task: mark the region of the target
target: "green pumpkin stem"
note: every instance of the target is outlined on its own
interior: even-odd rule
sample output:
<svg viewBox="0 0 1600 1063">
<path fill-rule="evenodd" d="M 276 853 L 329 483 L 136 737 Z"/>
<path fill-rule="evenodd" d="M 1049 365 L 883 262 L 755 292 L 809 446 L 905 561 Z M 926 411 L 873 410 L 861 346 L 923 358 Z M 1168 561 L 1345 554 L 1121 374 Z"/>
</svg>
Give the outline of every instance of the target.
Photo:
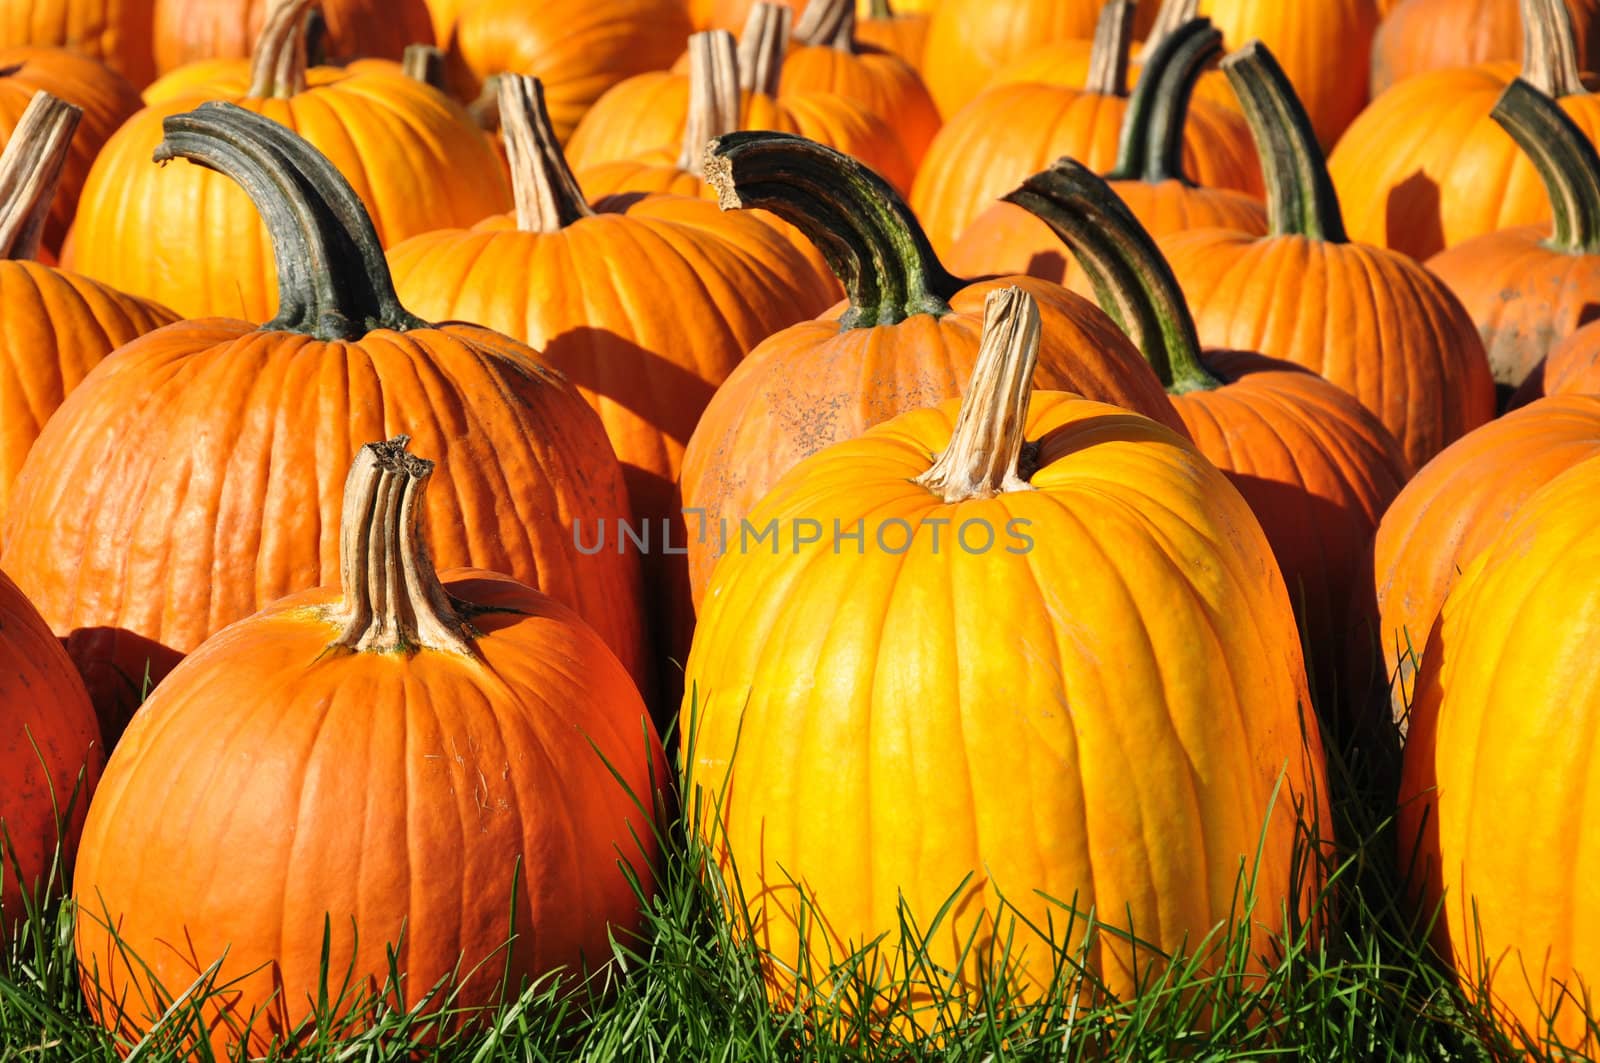
<svg viewBox="0 0 1600 1063">
<path fill-rule="evenodd" d="M 1024 469 L 1026 420 L 1032 392 L 1032 379 L 1038 358 L 1041 324 L 1036 301 L 1020 288 L 1013 286 L 991 291 L 986 299 L 984 321 L 977 360 L 947 448 L 936 458 L 930 470 L 914 479 L 948 503 L 992 497 L 1002 493 L 1032 489 Z"/>
<path fill-rule="evenodd" d="M 851 305 L 839 321 L 842 329 L 891 324 L 921 313 L 941 316 L 951 311 L 947 301 L 965 285 L 943 268 L 910 208 L 878 174 L 846 155 L 800 136 L 767 132 L 737 132 L 719 137 L 708 146 L 704 173 L 716 189 L 722 210 L 762 208 L 790 222 L 817 246 L 844 287 Z"/>
<path fill-rule="evenodd" d="M 1348 242 L 1339 201 L 1312 124 L 1291 84 L 1272 53 L 1260 41 L 1254 41 L 1223 59 L 1220 65 L 1239 98 L 1260 158 L 1267 191 L 1267 203 L 1271 232 L 1273 236 L 1296 235 L 1332 243 Z"/>
<path fill-rule="evenodd" d="M 434 45 L 416 43 L 406 46 L 402 59 L 402 72 L 411 79 L 430 86 L 442 92 L 446 92 L 445 67 L 445 54 L 442 49 Z"/>
<path fill-rule="evenodd" d="M 896 15 L 889 0 L 870 0 L 869 7 L 869 14 L 872 19 L 879 20 L 894 19 Z"/>
<path fill-rule="evenodd" d="M 855 49 L 856 0 L 810 0 L 804 12 L 794 24 L 792 34 L 794 41 L 805 46 L 828 46 L 840 51 L 853 53 Z"/>
<path fill-rule="evenodd" d="M 500 124 L 512 177 L 518 229 L 532 233 L 553 233 L 594 214 L 567 162 L 551 124 L 545 102 L 542 84 L 537 78 L 503 73 L 498 82 Z"/>
<path fill-rule="evenodd" d="M 429 557 L 421 522 L 423 497 L 435 463 L 407 453 L 408 436 L 399 436 L 386 442 L 363 445 L 347 476 L 341 519 L 340 546 L 342 604 L 332 617 L 341 629 L 332 645 L 358 652 L 385 653 L 414 653 L 424 650 L 476 655 L 470 628 L 456 613 Z"/>
<path fill-rule="evenodd" d="M 723 29 L 696 33 L 689 38 L 689 100 L 678 168 L 702 177 L 706 147 L 714 138 L 740 129 L 742 102 L 739 59 L 732 35 Z"/>
<path fill-rule="evenodd" d="M 758 3 L 752 7 L 738 44 L 737 54 L 740 90 L 770 96 L 777 96 L 783 63 L 791 41 L 792 8 L 782 4 Z"/>
<path fill-rule="evenodd" d="M 1150 234 L 1105 181 L 1074 160 L 1063 158 L 1046 170 L 1031 177 L 1002 199 L 1025 209 L 1042 220 L 1066 243 L 1093 285 L 1099 303 L 1137 345 L 1169 394 L 1215 389 L 1221 383 L 1203 366 L 1196 327 L 1176 278 Z"/>
<path fill-rule="evenodd" d="M 42 236 L 73 136 L 83 113 L 80 107 L 41 91 L 35 93 L 20 117 L 0 157 L 0 260 L 36 260 Z"/>
<path fill-rule="evenodd" d="M 1121 97 L 1127 97 L 1127 76 L 1132 35 L 1137 7 L 1135 0 L 1107 0 L 1099 15 L 1091 49 L 1088 74 L 1084 91 L 1094 94 Z"/>
<path fill-rule="evenodd" d="M 1187 181 L 1182 172 L 1183 132 L 1194 88 L 1202 71 L 1223 54 L 1222 35 L 1207 19 L 1193 19 L 1164 37 L 1154 51 L 1146 51 L 1141 77 L 1129 101 L 1121 130 L 1117 162 L 1107 177 L 1113 180 Z"/>
<path fill-rule="evenodd" d="M 1546 94 L 1555 98 L 1586 93 L 1578 61 L 1574 29 L 1566 0 L 1520 0 L 1519 7 L 1523 31 L 1523 49 L 1521 77 Z"/>
<path fill-rule="evenodd" d="M 272 239 L 278 274 L 280 314 L 263 329 L 296 332 L 327 340 L 353 340 L 378 329 L 403 330 L 429 326 L 403 308 L 396 295 L 384 253 L 366 209 L 339 171 L 309 143 L 278 123 L 227 102 L 208 102 L 189 112 L 166 117 L 163 122 L 164 138 L 153 154 L 158 164 L 181 158 L 223 174 L 241 186 L 256 206 Z"/>
<path fill-rule="evenodd" d="M 1547 190 L 1553 213 L 1553 234 L 1545 246 L 1573 255 L 1600 254 L 1600 156 L 1583 132 L 1551 97 L 1520 77 L 1508 85 L 1490 114 L 1507 132 L 1534 164 Z"/>
<path fill-rule="evenodd" d="M 309 21 L 319 0 L 275 0 L 268 12 L 252 53 L 251 81 L 247 94 L 251 99 L 289 98 L 306 91 L 309 60 L 307 46 Z"/>
<path fill-rule="evenodd" d="M 1144 62 L 1148 67 L 1149 59 L 1166 38 L 1180 28 L 1198 17 L 1199 0 L 1164 0 L 1159 9 L 1143 45 Z"/>
</svg>

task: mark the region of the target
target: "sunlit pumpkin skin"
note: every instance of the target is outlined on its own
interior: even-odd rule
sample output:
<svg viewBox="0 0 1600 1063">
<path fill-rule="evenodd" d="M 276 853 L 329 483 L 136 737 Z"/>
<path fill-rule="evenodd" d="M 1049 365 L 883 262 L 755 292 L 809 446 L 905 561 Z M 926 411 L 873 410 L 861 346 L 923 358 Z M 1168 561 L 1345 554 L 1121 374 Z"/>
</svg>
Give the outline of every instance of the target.
<svg viewBox="0 0 1600 1063">
<path fill-rule="evenodd" d="M 649 811 L 666 765 L 636 689 L 604 642 L 569 609 L 503 575 L 466 569 L 435 576 L 418 525 L 429 464 L 398 451 L 400 440 L 360 453 L 349 481 L 343 582 L 281 600 L 210 638 L 153 696 L 115 752 L 76 867 L 77 954 L 92 1014 L 130 1039 L 150 1027 L 151 984 L 186 987 L 215 961 L 228 992 L 207 995 L 204 1023 L 218 1059 L 240 1044 L 258 1056 L 308 1018 L 319 994 L 325 926 L 330 1000 L 348 974 L 353 992 L 334 1008 L 356 1029 L 371 1023 L 371 998 L 387 981 L 391 947 L 412 1006 L 461 963 L 452 1008 L 491 1005 L 501 971 L 534 979 L 559 966 L 600 965 L 610 958 L 608 931 L 628 941 L 639 923 L 639 902 L 619 863 L 626 860 L 650 896 L 657 848 Z M 367 581 L 405 579 L 398 603 Z"/>
<path fill-rule="evenodd" d="M 647 675 L 636 554 L 578 552 L 572 523 L 621 520 L 629 511 L 622 475 L 599 420 L 573 385 L 526 345 L 476 325 L 427 326 L 396 301 L 375 235 L 348 183 L 307 142 L 265 119 L 222 103 L 170 118 L 161 157 L 183 156 L 251 181 L 278 247 L 280 282 L 294 295 L 285 314 L 264 326 L 218 318 L 181 322 L 145 335 L 94 368 L 46 425 L 18 477 L 7 518 L 0 564 L 29 593 L 83 671 L 110 741 L 138 703 L 146 669 L 155 682 L 208 636 L 286 594 L 325 583 L 336 569 L 340 473 L 362 442 L 404 429 L 441 460 L 427 531 L 438 563 L 501 571 L 570 605 L 596 629 L 644 686 Z M 300 200 L 277 201 L 272 180 L 296 182 Z"/>
<path fill-rule="evenodd" d="M 29 47 L 66 49 L 101 62 L 129 80 L 135 88 L 141 88 L 155 76 L 152 41 L 153 0 L 10 0 L 0 7 L 0 48 Z"/>
<path fill-rule="evenodd" d="M 973 220 L 1020 181 L 1065 155 L 1100 173 L 1117 163 L 1121 129 L 1128 104 L 1126 84 L 1120 72 L 1125 67 L 1128 21 L 1115 22 L 1121 1 L 1110 3 L 1096 48 L 1120 51 L 1121 60 L 1107 58 L 1082 90 L 1028 83 L 1005 84 L 985 92 L 950 118 L 935 138 L 917 174 L 910 199 L 937 252 L 946 254 Z M 1249 191 L 1260 184 L 1259 169 L 1240 118 L 1231 112 L 1193 107 L 1184 132 L 1183 171 L 1202 186 Z M 1222 129 L 1212 128 L 1212 117 Z"/>
<path fill-rule="evenodd" d="M 1590 395 L 1600 394 L 1600 321 L 1582 327 L 1554 346 L 1546 357 L 1524 381 L 1510 403 L 1511 409 L 1524 406 L 1544 396 L 1569 394 Z"/>
<path fill-rule="evenodd" d="M 468 74 L 456 91 L 470 99 L 493 73 L 512 73 L 537 75 L 545 86 L 552 120 L 562 143 L 570 137 L 580 118 L 608 89 L 634 75 L 669 67 L 692 29 L 684 0 L 542 0 L 531 4 L 523 0 L 476 0 L 458 16 L 451 50 Z"/>
<path fill-rule="evenodd" d="M 118 130 L 95 161 L 81 199 L 70 252 L 63 254 L 63 265 L 131 293 L 158 301 L 189 317 L 220 315 L 264 322 L 278 307 L 270 237 L 246 194 L 222 176 L 189 166 L 154 167 L 149 159 L 162 139 L 162 121 L 208 100 L 231 101 L 295 130 L 328 156 L 357 190 L 385 246 L 438 227 L 468 225 L 511 206 L 510 188 L 494 151 L 463 111 L 427 85 L 392 75 L 318 68 L 306 74 L 303 61 L 284 84 L 272 81 L 273 55 L 302 46 L 298 26 L 308 0 L 286 0 L 257 51 L 257 69 L 265 78 L 245 87 L 233 81 L 143 109 Z"/>
<path fill-rule="evenodd" d="M 163 74 L 195 61 L 229 57 L 247 57 L 262 29 L 273 0 L 155 0 L 154 46 L 157 71 Z M 410 43 L 434 43 L 433 23 L 425 0 L 319 0 L 318 7 L 326 26 L 321 39 L 322 51 L 330 63 L 361 57 L 385 57 L 398 60 Z"/>
<path fill-rule="evenodd" d="M 1092 303 L 1047 282 L 1015 277 L 974 283 L 951 276 L 934 255 L 909 209 L 870 171 L 820 146 L 772 134 L 736 133 L 717 139 L 707 163 L 725 206 L 761 207 L 782 217 L 819 243 L 846 287 L 847 303 L 770 336 L 754 348 L 711 398 L 685 450 L 680 482 L 691 533 L 687 549 L 691 595 L 699 602 L 721 550 L 723 521 L 733 530 L 783 474 L 808 455 L 902 413 L 957 397 L 976 356 L 984 301 L 994 289 L 1015 284 L 1035 299 L 1049 329 L 1041 351 L 1038 378 L 1051 386 L 1140 411 L 1180 431 L 1182 424 L 1155 375 L 1117 326 Z M 849 232 L 847 248 L 829 242 L 833 232 Z"/>
<path fill-rule="evenodd" d="M 932 18 L 927 10 L 917 10 L 934 6 L 901 0 L 891 5 L 890 0 L 864 0 L 858 7 L 858 20 L 856 30 L 856 41 L 898 56 L 920 71 Z"/>
<path fill-rule="evenodd" d="M 1414 694 L 1416 668 L 1446 597 L 1460 576 L 1504 529 L 1532 494 L 1570 468 L 1600 454 L 1600 398 L 1576 395 L 1545 399 L 1493 421 L 1458 440 L 1423 467 L 1389 507 L 1375 537 L 1372 569 L 1386 677 L 1394 677 L 1390 709 L 1399 723 Z"/>
<path fill-rule="evenodd" d="M 1486 980 L 1503 1028 L 1550 1033 L 1582 1059 L 1600 1048 L 1580 1005 L 1583 989 L 1600 979 L 1600 942 L 1593 919 L 1600 852 L 1585 825 L 1596 808 L 1600 697 L 1592 661 L 1600 607 L 1600 542 L 1594 534 L 1594 501 L 1600 489 L 1600 460 L 1578 464 L 1531 496 L 1451 591 L 1423 658 L 1399 797 L 1399 867 L 1414 868 L 1418 910 L 1432 915 L 1442 907 L 1435 935 L 1469 994 Z"/>
<path fill-rule="evenodd" d="M 1494 387 L 1484 349 L 1467 311 L 1446 285 L 1405 255 L 1347 240 L 1338 201 L 1307 119 L 1283 73 L 1263 46 L 1253 44 L 1224 60 L 1223 67 L 1241 91 L 1267 173 L 1270 232 L 1266 238 L 1219 230 L 1182 232 L 1161 239 L 1160 246 L 1182 286 L 1204 346 L 1248 350 L 1305 366 L 1351 393 L 1382 421 L 1400 442 L 1409 463 L 1418 468 L 1450 442 L 1494 416 Z M 1252 75 L 1247 96 L 1239 74 Z"/>
<path fill-rule="evenodd" d="M 1505 397 L 1518 388 L 1555 345 L 1594 318 L 1600 295 L 1600 154 L 1560 105 L 1520 78 L 1509 85 L 1492 114 L 1507 129 L 1544 179 L 1547 197 L 1554 206 L 1553 225 L 1512 228 L 1470 239 L 1427 260 L 1428 269 L 1447 283 L 1471 315 L 1481 335 L 1497 383 Z"/>
<path fill-rule="evenodd" d="M 1522 27 L 1518 0 L 1404 0 L 1385 16 L 1373 40 L 1370 91 L 1375 98 L 1397 82 L 1428 71 L 1468 68 L 1482 63 L 1518 60 L 1522 50 Z M 1600 3 L 1595 0 L 1564 0 L 1575 32 L 1576 53 L 1580 69 L 1587 68 L 1591 56 L 1600 55 Z"/>
<path fill-rule="evenodd" d="M 83 114 L 71 143 L 43 237 L 44 246 L 54 252 L 59 251 L 94 159 L 112 133 L 141 106 L 139 94 L 125 78 L 98 62 L 68 50 L 37 47 L 0 47 L 0 138 L 8 139 L 34 94 L 43 90 L 80 108 Z"/>
<path fill-rule="evenodd" d="M 1221 55 L 1221 35 L 1204 20 L 1192 20 L 1165 37 L 1150 56 L 1150 75 L 1134 89 L 1124 119 L 1116 164 L 1107 175 L 1116 194 L 1151 235 L 1160 236 L 1191 229 L 1220 228 L 1265 236 L 1269 226 L 1265 207 L 1254 198 L 1232 190 L 1203 188 L 1184 179 L 1181 168 L 1182 139 L 1189 98 L 1201 69 Z M 958 274 L 973 276 L 995 273 L 1022 274 L 1050 280 L 1092 297 L 1092 287 L 1062 249 L 1059 235 L 1028 211 L 1002 200 L 987 209 L 960 235 L 947 260 Z"/>
<path fill-rule="evenodd" d="M 1329 169 L 1349 221 L 1351 239 L 1399 250 L 1421 261 L 1473 237 L 1513 227 L 1549 222 L 1550 206 L 1538 173 L 1489 114 L 1505 87 L 1519 75 L 1561 101 L 1562 107 L 1591 140 L 1600 134 L 1600 99 L 1585 91 L 1574 56 L 1566 7 L 1561 0 L 1521 0 L 1524 26 L 1531 26 L 1522 67 L 1502 60 L 1467 68 L 1427 72 L 1397 84 L 1378 98 L 1354 121 L 1329 157 Z"/>
<path fill-rule="evenodd" d="M 1259 527 L 1237 492 L 1191 444 L 1140 415 L 1057 392 L 1027 394 L 1028 364 L 1011 361 L 1025 343 L 1039 344 L 1039 315 L 1009 328 L 1007 306 L 1027 297 L 1016 288 L 994 294 L 1007 358 L 980 357 L 965 401 L 907 413 L 796 465 L 750 515 L 752 524 L 790 529 L 816 519 L 827 529 L 819 545 L 731 551 L 716 572 L 690 656 L 682 725 L 696 735 L 687 778 L 707 793 L 704 832 L 726 872 L 736 865 L 755 943 L 770 953 L 768 994 L 783 1003 L 798 994 L 782 966 L 807 958 L 816 973 L 883 933 L 882 965 L 899 950 L 897 903 L 920 929 L 953 900 L 926 952 L 931 968 L 955 972 L 954 994 L 974 993 L 991 937 L 1017 936 L 1008 954 L 1022 1003 L 1039 999 L 1051 979 L 1055 953 L 1033 935 L 1054 932 L 1070 955 L 1085 931 L 1058 904 L 1132 931 L 1157 949 L 1193 949 L 1229 911 L 1242 861 L 1261 888 L 1256 956 L 1309 881 L 1290 881 L 1297 794 L 1310 821 L 1324 798 L 1324 769 L 1287 594 Z M 1084 959 L 1111 993 L 1126 994 L 1157 956 L 1108 931 Z M 927 997 L 922 974 L 883 982 L 885 1012 Z M 799 889 L 813 903 L 805 946 L 797 933 Z M 835 544 L 834 530 L 860 524 L 866 545 Z M 1001 894 L 1031 926 L 996 918 Z M 1016 463 L 1024 439 L 1038 446 L 1022 476 Z M 984 526 L 995 530 L 993 548 L 981 549 Z"/>
</svg>

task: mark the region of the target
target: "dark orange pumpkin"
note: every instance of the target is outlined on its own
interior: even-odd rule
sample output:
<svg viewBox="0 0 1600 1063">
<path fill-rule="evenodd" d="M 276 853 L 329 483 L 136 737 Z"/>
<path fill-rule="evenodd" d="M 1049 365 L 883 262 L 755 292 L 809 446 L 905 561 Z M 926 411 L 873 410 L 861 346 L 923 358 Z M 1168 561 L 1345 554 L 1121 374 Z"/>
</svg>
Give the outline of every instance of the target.
<svg viewBox="0 0 1600 1063">
<path fill-rule="evenodd" d="M 195 61 L 247 56 L 265 24 L 273 0 L 154 0 L 154 52 L 157 69 L 161 74 Z M 324 28 L 320 36 L 321 52 L 329 63 L 369 56 L 400 60 L 405 48 L 412 43 L 434 43 L 433 23 L 425 0 L 317 0 Z"/>
<path fill-rule="evenodd" d="M 61 48 L 100 61 L 141 89 L 154 78 L 152 38 L 154 0 L 11 0 L 0 6 L 0 47 Z"/>
<path fill-rule="evenodd" d="M 639 558 L 631 553 L 583 554 L 574 543 L 573 524 L 623 519 L 629 512 L 622 474 L 600 421 L 574 386 L 528 346 L 477 325 L 430 326 L 405 310 L 396 297 L 371 221 L 354 192 L 325 156 L 281 125 L 230 104 L 215 103 L 167 119 L 158 159 L 186 158 L 236 179 L 257 199 L 276 247 L 284 309 L 267 325 L 217 318 L 180 322 L 137 339 L 94 368 L 46 425 L 19 475 L 4 529 L 3 567 L 32 598 L 85 675 L 109 741 L 121 732 L 147 680 L 157 681 L 206 637 L 282 596 L 327 582 L 338 564 L 339 484 L 361 442 L 406 429 L 440 459 L 441 499 L 427 518 L 432 549 L 440 564 L 477 566 L 505 573 L 573 607 L 599 632 L 642 684 L 649 673 L 639 595 Z"/>
<path fill-rule="evenodd" d="M 1518 0 L 1403 0 L 1385 15 L 1373 40 L 1370 87 L 1374 98 L 1399 81 L 1433 70 L 1460 69 L 1497 61 L 1512 62 L 1520 56 L 1523 45 L 1523 31 Z M 1600 0 L 1564 0 L 1575 31 L 1576 55 L 1580 70 L 1588 67 L 1592 56 L 1600 55 Z"/>
</svg>

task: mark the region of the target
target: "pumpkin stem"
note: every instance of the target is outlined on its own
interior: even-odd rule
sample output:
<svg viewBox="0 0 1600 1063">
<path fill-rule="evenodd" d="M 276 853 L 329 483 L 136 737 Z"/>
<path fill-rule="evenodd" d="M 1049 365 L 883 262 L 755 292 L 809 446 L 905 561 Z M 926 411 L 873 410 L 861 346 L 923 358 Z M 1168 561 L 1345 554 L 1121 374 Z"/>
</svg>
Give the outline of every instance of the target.
<svg viewBox="0 0 1600 1063">
<path fill-rule="evenodd" d="M 876 20 L 883 20 L 892 19 L 897 17 L 889 0 L 869 0 L 869 17 Z"/>
<path fill-rule="evenodd" d="M 856 0 L 811 0 L 802 15 L 794 24 L 792 34 L 794 41 L 805 46 L 829 46 L 840 51 L 851 53 L 855 51 L 854 39 L 856 19 Z"/>
<path fill-rule="evenodd" d="M 343 604 L 336 617 L 341 632 L 331 645 L 358 652 L 411 654 L 424 650 L 476 655 L 470 630 L 455 612 L 429 556 L 421 525 L 422 499 L 435 464 L 406 452 L 409 437 L 402 435 L 383 443 L 368 443 L 360 449 L 347 477 L 340 528 L 340 557 Z"/>
<path fill-rule="evenodd" d="M 678 164 L 679 168 L 702 177 L 707 144 L 716 137 L 740 129 L 742 96 L 739 81 L 740 76 L 739 61 L 732 36 L 725 29 L 696 33 L 689 38 L 689 99 L 686 124 Z"/>
<path fill-rule="evenodd" d="M 1011 286 L 991 291 L 986 298 L 983 329 L 972 377 L 960 406 L 949 444 L 929 470 L 913 480 L 941 497 L 947 503 L 992 497 L 1007 492 L 1032 490 L 1023 467 L 1026 421 L 1032 393 L 1032 379 L 1038 358 L 1041 324 L 1037 302 L 1019 287 Z"/>
<path fill-rule="evenodd" d="M 20 117 L 0 157 L 0 258 L 11 260 L 31 260 L 37 258 L 43 233 L 73 135 L 83 114 L 80 107 L 41 91 L 35 93 Z"/>
<path fill-rule="evenodd" d="M 1520 11 L 1523 33 L 1522 77 L 1545 94 L 1556 98 L 1586 93 L 1577 58 L 1574 29 L 1566 0 L 1520 0 Z"/>
<path fill-rule="evenodd" d="M 783 63 L 790 45 L 793 10 L 785 4 L 759 3 L 752 7 L 738 45 L 737 63 L 740 90 L 773 97 L 777 96 Z"/>
<path fill-rule="evenodd" d="M 321 0 L 273 0 L 253 50 L 251 83 L 247 95 L 252 99 L 275 98 L 286 99 L 306 91 L 308 66 L 307 33 L 313 9 Z"/>
<path fill-rule="evenodd" d="M 891 324 L 921 312 L 941 316 L 950 312 L 948 301 L 964 284 L 944 270 L 910 208 L 880 176 L 857 161 L 830 148 L 795 135 L 767 132 L 737 132 L 718 137 L 708 145 L 705 169 L 722 209 L 763 208 L 793 224 L 819 249 L 846 290 L 851 307 L 840 318 L 841 329 Z"/>
<path fill-rule="evenodd" d="M 382 248 L 365 207 L 331 161 L 286 127 L 232 104 L 215 101 L 163 120 L 164 139 L 155 150 L 154 160 L 161 164 L 178 157 L 219 172 L 240 185 L 256 206 L 272 239 L 278 272 L 280 313 L 262 329 L 295 332 L 327 340 L 357 339 L 377 329 L 405 330 L 430 326 L 404 309 L 396 295 Z"/>
<path fill-rule="evenodd" d="M 541 80 L 523 75 L 502 74 L 498 84 L 500 122 L 512 178 L 518 228 L 528 233 L 553 233 L 594 214 L 566 160 L 552 128 L 545 103 Z"/>
<path fill-rule="evenodd" d="M 1199 0 L 1164 0 L 1159 9 L 1143 45 L 1144 63 L 1148 66 L 1150 56 L 1167 38 L 1181 27 L 1198 17 Z"/>
<path fill-rule="evenodd" d="M 1553 236 L 1544 246 L 1573 255 L 1600 254 L 1600 155 L 1584 133 L 1551 97 L 1520 77 L 1507 86 L 1490 114 L 1507 132 L 1534 164 L 1547 190 L 1553 213 Z"/>
<path fill-rule="evenodd" d="M 1089 69 L 1084 91 L 1088 93 L 1120 97 L 1127 96 L 1127 75 L 1132 34 L 1137 5 L 1135 0 L 1107 0 L 1100 12 L 1090 54 Z"/>
<path fill-rule="evenodd" d="M 1308 115 L 1277 60 L 1261 41 L 1253 41 L 1222 60 L 1221 65 L 1241 103 L 1263 167 L 1271 232 L 1274 236 L 1297 235 L 1330 243 L 1347 243 L 1339 200 Z"/>
<path fill-rule="evenodd" d="M 1140 81 L 1132 93 L 1123 122 L 1116 166 L 1106 175 L 1112 180 L 1141 180 L 1149 182 L 1176 180 L 1189 184 L 1182 171 L 1183 130 L 1195 86 L 1203 70 L 1223 54 L 1222 35 L 1207 19 L 1194 19 L 1164 36 L 1152 52 L 1147 47 Z"/>
<path fill-rule="evenodd" d="M 1041 218 L 1067 244 L 1093 285 L 1099 303 L 1137 345 L 1170 395 L 1217 388 L 1221 383 L 1202 366 L 1197 329 L 1176 278 L 1150 234 L 1104 180 L 1074 160 L 1065 157 L 1002 198 Z"/>
<path fill-rule="evenodd" d="M 405 47 L 402 60 L 402 70 L 405 75 L 413 80 L 426 84 L 442 92 L 446 92 L 445 69 L 445 55 L 442 49 L 434 45 L 415 43 Z"/>
</svg>

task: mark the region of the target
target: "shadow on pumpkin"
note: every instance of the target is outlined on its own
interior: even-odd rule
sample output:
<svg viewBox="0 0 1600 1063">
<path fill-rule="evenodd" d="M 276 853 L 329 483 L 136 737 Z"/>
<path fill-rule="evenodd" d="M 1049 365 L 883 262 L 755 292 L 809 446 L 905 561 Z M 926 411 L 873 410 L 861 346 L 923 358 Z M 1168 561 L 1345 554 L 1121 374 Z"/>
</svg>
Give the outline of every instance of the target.
<svg viewBox="0 0 1600 1063">
<path fill-rule="evenodd" d="M 1435 181 L 1419 170 L 1394 187 L 1387 198 L 1384 233 L 1388 234 L 1387 246 L 1400 248 L 1420 259 L 1428 257 L 1445 247 L 1442 223 L 1439 188 Z M 1403 233 L 1405 238 L 1397 243 L 1396 236 Z"/>
<path fill-rule="evenodd" d="M 184 654 L 160 642 L 124 629 L 108 627 L 76 628 L 62 641 L 85 683 L 99 722 L 104 746 L 108 753 L 113 749 L 148 692 L 183 659 Z"/>
</svg>

